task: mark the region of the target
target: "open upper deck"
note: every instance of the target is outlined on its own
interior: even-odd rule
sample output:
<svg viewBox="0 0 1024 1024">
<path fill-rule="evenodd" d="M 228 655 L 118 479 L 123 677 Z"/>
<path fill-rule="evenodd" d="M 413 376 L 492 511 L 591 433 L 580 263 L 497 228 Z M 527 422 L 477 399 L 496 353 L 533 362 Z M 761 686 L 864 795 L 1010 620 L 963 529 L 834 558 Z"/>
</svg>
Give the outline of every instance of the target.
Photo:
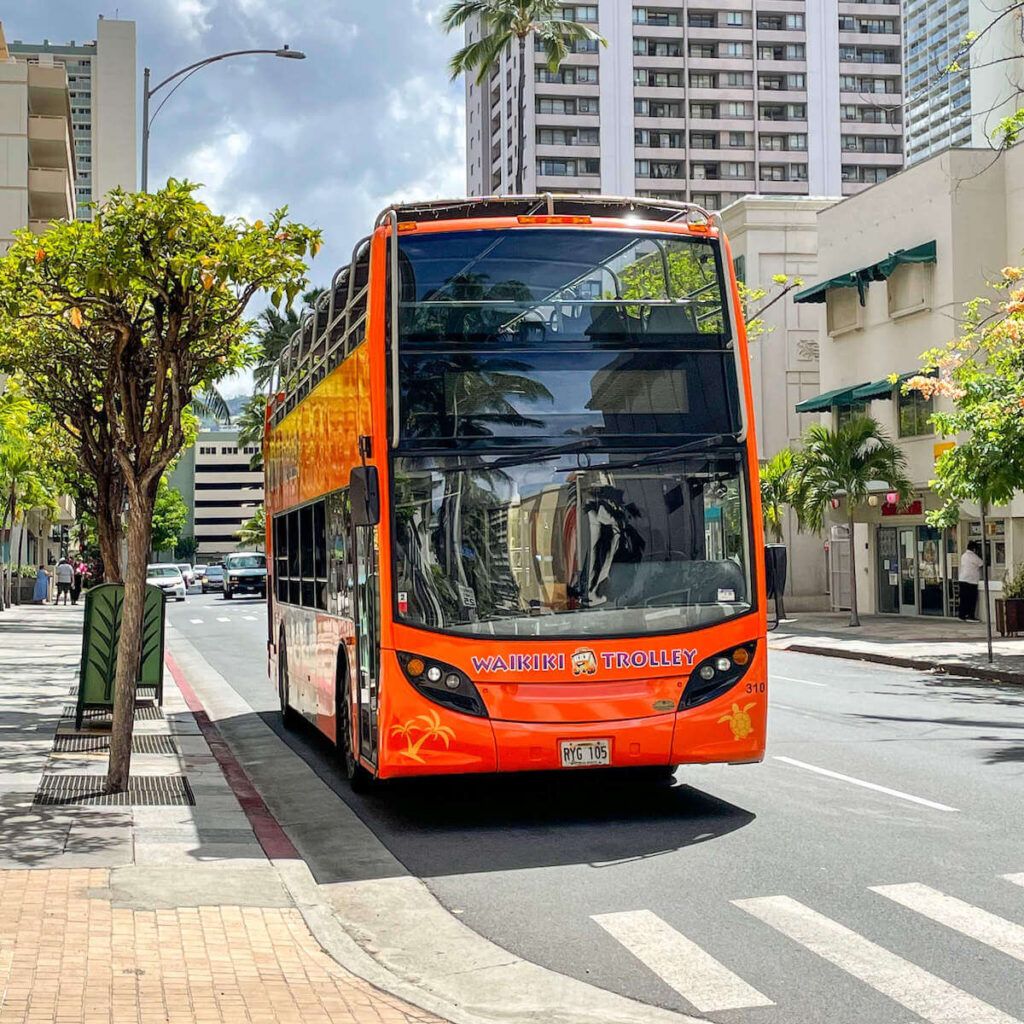
<svg viewBox="0 0 1024 1024">
<path fill-rule="evenodd" d="M 355 245 L 350 263 L 336 270 L 329 287 L 321 294 L 283 350 L 271 382 L 271 417 L 276 424 L 359 343 L 366 320 L 368 303 L 370 236 Z M 499 196 L 438 200 L 389 206 L 378 216 L 375 227 L 417 222 L 466 221 L 524 217 L 578 217 L 626 219 L 637 222 L 710 224 L 713 215 L 697 204 L 648 198 L 544 193 L 531 196 Z"/>
</svg>

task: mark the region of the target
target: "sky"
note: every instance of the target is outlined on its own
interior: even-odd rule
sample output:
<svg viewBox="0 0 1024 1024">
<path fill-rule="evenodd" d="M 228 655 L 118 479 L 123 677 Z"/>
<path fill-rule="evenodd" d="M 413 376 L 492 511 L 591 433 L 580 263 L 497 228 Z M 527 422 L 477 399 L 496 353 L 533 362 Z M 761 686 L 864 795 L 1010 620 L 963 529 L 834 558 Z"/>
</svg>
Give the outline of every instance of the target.
<svg viewBox="0 0 1024 1024">
<path fill-rule="evenodd" d="M 154 82 L 205 56 L 233 49 L 290 47 L 308 54 L 303 62 L 265 56 L 239 57 L 200 70 L 174 94 L 153 123 L 150 151 L 150 188 L 172 175 L 204 183 L 206 202 L 218 212 L 255 219 L 284 204 L 295 219 L 323 229 L 324 246 L 310 268 L 312 284 L 327 285 L 336 267 L 349 262 L 354 244 L 370 232 L 376 215 L 391 202 L 465 194 L 465 140 L 463 86 L 450 83 L 445 64 L 461 40 L 444 35 L 438 24 L 442 0 L 103 0 L 99 6 L 84 0 L 0 0 L 0 16 L 8 40 L 64 42 L 94 40 L 97 14 L 136 21 L 140 93 L 143 67 L 151 66 Z M 221 388 L 227 396 L 248 390 L 244 376 Z"/>
</svg>

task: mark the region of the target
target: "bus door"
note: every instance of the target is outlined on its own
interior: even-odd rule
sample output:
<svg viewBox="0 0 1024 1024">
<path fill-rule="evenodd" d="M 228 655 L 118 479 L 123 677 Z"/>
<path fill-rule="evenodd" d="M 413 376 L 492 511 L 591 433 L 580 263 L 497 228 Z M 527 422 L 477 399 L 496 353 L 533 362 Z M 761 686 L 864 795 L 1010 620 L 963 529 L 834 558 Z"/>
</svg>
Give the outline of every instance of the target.
<svg viewBox="0 0 1024 1024">
<path fill-rule="evenodd" d="M 377 527 L 356 525 L 354 529 L 354 541 L 356 580 L 356 611 L 357 689 L 359 746 L 361 755 L 376 765 L 377 749 L 380 647 L 379 558 L 377 539 Z"/>
</svg>

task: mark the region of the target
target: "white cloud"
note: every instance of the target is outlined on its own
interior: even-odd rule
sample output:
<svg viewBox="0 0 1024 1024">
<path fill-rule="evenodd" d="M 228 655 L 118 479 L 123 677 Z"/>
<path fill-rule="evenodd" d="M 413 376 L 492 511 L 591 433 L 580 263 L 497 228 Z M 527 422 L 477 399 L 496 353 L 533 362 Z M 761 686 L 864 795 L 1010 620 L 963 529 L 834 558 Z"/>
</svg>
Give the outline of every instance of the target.
<svg viewBox="0 0 1024 1024">
<path fill-rule="evenodd" d="M 201 198 L 213 209 L 228 216 L 243 216 L 252 219 L 259 216 L 260 204 L 256 198 L 225 187 L 228 181 L 240 168 L 250 148 L 252 138 L 246 131 L 230 128 L 217 138 L 196 148 L 183 159 L 185 177 L 205 185 Z"/>
<path fill-rule="evenodd" d="M 209 15 L 213 6 L 213 0 L 166 0 L 162 6 L 164 16 L 171 20 L 181 32 L 186 40 L 193 41 L 210 31 Z"/>
</svg>

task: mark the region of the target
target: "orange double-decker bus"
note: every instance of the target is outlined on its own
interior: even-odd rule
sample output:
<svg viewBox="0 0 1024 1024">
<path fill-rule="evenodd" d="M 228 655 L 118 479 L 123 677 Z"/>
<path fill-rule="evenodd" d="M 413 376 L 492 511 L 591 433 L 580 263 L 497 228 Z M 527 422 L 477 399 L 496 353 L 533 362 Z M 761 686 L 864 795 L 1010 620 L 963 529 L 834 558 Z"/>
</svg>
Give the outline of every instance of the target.
<svg viewBox="0 0 1024 1024">
<path fill-rule="evenodd" d="M 765 743 L 767 673 L 763 545 L 746 337 L 728 243 L 707 212 L 685 203 L 589 196 L 539 196 L 456 200 L 395 207 L 385 211 L 292 337 L 277 367 L 268 405 L 265 443 L 270 671 L 287 722 L 303 716 L 334 741 L 353 782 L 426 774 L 647 766 L 762 760 Z"/>
</svg>

